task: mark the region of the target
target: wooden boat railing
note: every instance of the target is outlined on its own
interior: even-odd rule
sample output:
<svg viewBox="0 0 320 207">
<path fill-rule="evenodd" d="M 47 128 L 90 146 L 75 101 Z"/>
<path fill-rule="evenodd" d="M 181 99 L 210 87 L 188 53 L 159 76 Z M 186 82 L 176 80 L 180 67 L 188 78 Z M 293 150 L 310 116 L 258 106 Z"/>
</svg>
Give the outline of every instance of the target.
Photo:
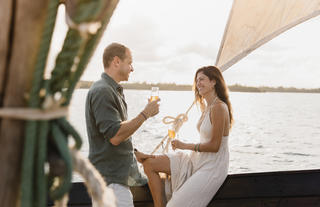
<svg viewBox="0 0 320 207">
<path fill-rule="evenodd" d="M 269 172 L 255 173 L 235 174 L 229 175 L 224 183 L 209 204 L 209 207 L 264 207 L 320 207 L 320 169 L 314 170 L 285 171 L 277 172 Z M 85 186 L 81 183 L 73 183 L 73 185 L 70 193 L 68 206 L 86 207 L 91 205 L 91 200 L 87 193 Z M 136 207 L 153 207 L 152 197 L 147 186 L 142 187 L 133 187 L 131 188 L 134 198 L 134 203 Z M 51 206 L 53 202 L 49 202 L 48 205 Z"/>
</svg>

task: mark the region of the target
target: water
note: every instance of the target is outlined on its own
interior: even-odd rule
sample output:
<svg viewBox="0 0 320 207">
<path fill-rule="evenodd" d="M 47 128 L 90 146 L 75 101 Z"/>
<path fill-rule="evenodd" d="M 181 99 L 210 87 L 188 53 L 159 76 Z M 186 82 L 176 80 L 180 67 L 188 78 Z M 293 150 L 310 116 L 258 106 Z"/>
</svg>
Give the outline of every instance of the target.
<svg viewBox="0 0 320 207">
<path fill-rule="evenodd" d="M 244 93 L 230 92 L 230 98 L 233 108 L 235 122 L 229 137 L 230 157 L 230 164 L 229 173 L 263 172 L 272 171 L 315 169 L 320 169 L 320 103 L 320 94 L 286 93 Z M 161 100 L 160 113 L 156 116 L 147 120 L 136 132 L 133 136 L 134 146 L 140 150 L 146 152 L 151 152 L 160 141 L 166 134 L 169 126 L 162 123 L 162 118 L 167 115 L 176 116 L 180 113 L 184 113 L 189 107 L 193 100 L 193 92 L 189 91 L 160 91 L 159 93 Z M 87 157 L 88 154 L 88 142 L 86 132 L 84 110 L 85 98 L 88 90 L 84 89 L 80 89 L 75 92 L 71 105 L 69 119 L 82 136 L 84 144 L 80 152 Z M 124 90 L 128 106 L 128 112 L 129 118 L 135 117 L 144 107 L 147 99 L 150 95 L 150 91 L 136 90 Z M 184 141 L 194 143 L 198 142 L 199 138 L 196 128 L 196 123 L 201 111 L 194 106 L 189 113 L 189 120 L 180 128 L 179 139 Z"/>
</svg>

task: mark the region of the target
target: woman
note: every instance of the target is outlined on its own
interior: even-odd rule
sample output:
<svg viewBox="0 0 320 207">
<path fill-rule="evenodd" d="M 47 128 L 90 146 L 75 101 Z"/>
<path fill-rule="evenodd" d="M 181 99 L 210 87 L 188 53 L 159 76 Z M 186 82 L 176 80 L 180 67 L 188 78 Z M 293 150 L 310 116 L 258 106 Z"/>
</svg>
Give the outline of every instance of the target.
<svg viewBox="0 0 320 207">
<path fill-rule="evenodd" d="M 192 206 L 200 207 L 207 205 L 225 180 L 227 176 L 229 161 L 228 138 L 229 133 L 233 120 L 231 106 L 228 95 L 228 90 L 220 70 L 214 66 L 207 66 L 197 70 L 194 80 L 195 100 L 200 106 L 202 114 L 197 125 L 197 128 L 200 134 L 200 143 L 191 144 L 176 140 L 172 140 L 171 144 L 173 149 L 189 150 L 193 151 L 190 155 L 181 151 L 173 154 L 156 156 L 152 156 L 136 151 L 137 160 L 143 164 L 144 170 L 149 180 L 148 184 L 153 198 L 155 207 L 160 207 L 165 206 L 164 189 L 159 174 L 161 172 L 171 175 L 171 189 L 173 192 L 171 199 L 167 202 L 167 207 Z M 166 193 L 168 191 L 166 185 Z"/>
</svg>

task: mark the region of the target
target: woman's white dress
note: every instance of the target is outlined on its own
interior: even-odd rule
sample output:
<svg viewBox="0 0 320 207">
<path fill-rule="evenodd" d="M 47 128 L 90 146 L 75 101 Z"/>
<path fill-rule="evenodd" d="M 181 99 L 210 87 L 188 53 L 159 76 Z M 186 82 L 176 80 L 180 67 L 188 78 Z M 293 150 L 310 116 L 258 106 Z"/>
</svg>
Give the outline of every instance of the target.
<svg viewBox="0 0 320 207">
<path fill-rule="evenodd" d="M 228 136 L 223 136 L 218 153 L 206 152 L 193 152 L 190 154 L 184 153 L 181 151 L 171 154 L 167 154 L 170 160 L 171 174 L 171 180 L 166 180 L 165 189 L 168 202 L 166 207 L 198 207 L 207 206 L 226 178 L 228 173 L 229 161 Z M 206 143 L 212 138 L 212 125 L 210 119 L 210 115 L 209 111 L 204 114 L 203 120 L 199 128 L 200 136 L 200 143 Z"/>
</svg>

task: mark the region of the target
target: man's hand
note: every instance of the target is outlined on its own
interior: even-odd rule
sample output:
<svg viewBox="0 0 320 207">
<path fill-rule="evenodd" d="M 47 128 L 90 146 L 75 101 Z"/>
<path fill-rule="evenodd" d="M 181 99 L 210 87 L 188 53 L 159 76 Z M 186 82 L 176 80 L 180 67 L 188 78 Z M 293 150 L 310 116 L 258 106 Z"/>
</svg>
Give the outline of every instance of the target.
<svg viewBox="0 0 320 207">
<path fill-rule="evenodd" d="M 145 154 L 141 152 L 136 149 L 134 149 L 134 153 L 138 162 L 143 163 L 146 159 L 151 158 L 155 158 L 155 155 L 153 155 Z"/>
<path fill-rule="evenodd" d="M 148 117 L 146 118 L 152 117 L 159 113 L 159 103 L 157 103 L 161 100 L 159 99 L 153 101 L 149 101 L 151 100 L 149 99 L 148 103 L 145 107 L 143 111 L 143 113 Z"/>
</svg>

